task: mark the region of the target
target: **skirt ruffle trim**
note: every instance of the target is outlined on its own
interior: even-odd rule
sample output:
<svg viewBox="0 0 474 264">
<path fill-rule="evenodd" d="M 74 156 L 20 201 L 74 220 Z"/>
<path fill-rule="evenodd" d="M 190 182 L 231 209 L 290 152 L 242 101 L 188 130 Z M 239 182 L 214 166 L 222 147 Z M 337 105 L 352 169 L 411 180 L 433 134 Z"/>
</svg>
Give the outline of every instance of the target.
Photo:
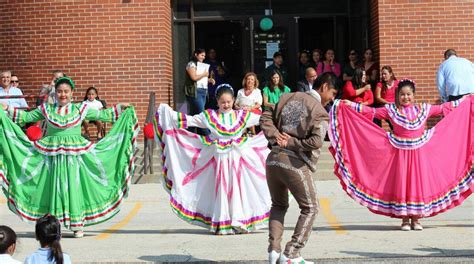
<svg viewBox="0 0 474 264">
<path fill-rule="evenodd" d="M 211 232 L 219 235 L 223 235 L 240 233 L 244 232 L 245 233 L 251 232 L 268 226 L 270 211 L 245 219 L 233 220 L 231 219 L 215 221 L 209 216 L 207 216 L 201 213 L 192 211 L 187 209 L 179 202 L 172 196 L 170 196 L 170 205 L 173 211 L 178 217 L 187 222 L 191 224 L 207 228 Z"/>
<path fill-rule="evenodd" d="M 68 212 L 65 212 L 55 215 L 64 226 L 65 227 L 73 231 L 83 230 L 83 227 L 101 223 L 109 219 L 119 212 L 124 199 L 128 196 L 131 180 L 135 167 L 134 151 L 136 148 L 136 140 L 139 130 L 138 121 L 135 119 L 133 126 L 133 135 L 128 156 L 129 164 L 126 168 L 125 176 L 125 180 L 122 186 L 118 191 L 117 195 L 104 205 L 99 208 L 89 209 L 85 210 L 84 216 L 71 218 Z M 0 168 L 0 184 L 7 198 L 7 202 L 10 210 L 16 214 L 25 222 L 34 223 L 48 212 L 41 212 L 28 206 L 26 206 L 8 191 L 9 183 L 5 175 L 4 171 Z"/>
<path fill-rule="evenodd" d="M 470 195 L 474 192 L 474 169 L 472 160 L 466 165 L 466 169 L 458 183 L 444 193 L 428 202 L 418 201 L 389 201 L 381 199 L 378 194 L 368 191 L 364 187 L 354 183 L 353 179 L 359 177 L 352 172 L 350 162 L 346 160 L 341 147 L 344 143 L 340 141 L 339 133 L 339 124 L 337 121 L 338 101 L 333 108 L 330 115 L 330 124 L 331 128 L 329 134 L 332 144 L 330 151 L 335 160 L 334 171 L 336 176 L 339 178 L 344 191 L 354 200 L 363 206 L 367 207 L 371 212 L 382 215 L 398 218 L 409 216 L 431 217 L 455 207 L 459 205 Z"/>
<path fill-rule="evenodd" d="M 444 194 L 429 202 L 411 201 L 404 202 L 394 201 L 388 201 L 376 198 L 376 195 L 367 191 L 363 191 L 362 186 L 357 186 L 351 179 L 355 175 L 349 176 L 347 168 L 336 161 L 335 170 L 335 175 L 339 178 L 344 191 L 354 200 L 363 206 L 367 207 L 370 211 L 374 213 L 391 217 L 400 218 L 407 216 L 431 217 L 446 211 L 459 205 L 469 196 L 474 192 L 474 183 L 473 185 L 474 169 L 471 164 L 471 169 L 467 172 L 460 182 L 453 188 L 449 190 Z"/>
</svg>

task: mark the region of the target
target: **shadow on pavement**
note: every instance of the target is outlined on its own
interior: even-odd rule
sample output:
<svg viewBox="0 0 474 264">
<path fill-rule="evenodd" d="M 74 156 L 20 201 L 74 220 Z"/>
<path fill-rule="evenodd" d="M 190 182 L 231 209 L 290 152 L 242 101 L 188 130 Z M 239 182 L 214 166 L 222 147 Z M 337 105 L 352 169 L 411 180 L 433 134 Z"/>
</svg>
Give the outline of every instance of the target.
<svg viewBox="0 0 474 264">
<path fill-rule="evenodd" d="M 470 257 L 474 256 L 474 249 L 453 249 L 431 248 L 415 248 L 414 250 L 426 252 L 430 252 L 432 254 L 425 255 L 423 256 L 411 254 L 394 253 L 380 252 L 376 253 L 372 252 L 350 251 L 339 251 L 342 253 L 360 256 L 370 258 L 403 258 L 412 257 L 416 258 L 429 257 Z"/>
<path fill-rule="evenodd" d="M 166 254 L 168 255 L 152 256 L 142 256 L 137 259 L 139 259 L 145 261 L 153 262 L 158 263 L 180 263 L 184 262 L 203 263 L 218 263 L 218 262 L 201 259 L 194 258 L 193 256 L 189 255 L 184 255 Z"/>
<path fill-rule="evenodd" d="M 474 257 L 474 249 L 453 249 L 433 248 L 415 248 L 415 250 L 420 251 L 426 252 L 430 252 L 433 253 L 429 256 L 470 256 Z M 473 261 L 474 263 L 474 258 Z"/>
<path fill-rule="evenodd" d="M 399 231 L 399 226 L 397 225 L 339 225 L 340 229 L 352 231 L 358 231 L 356 230 L 365 231 Z M 333 231 L 337 228 L 329 226 L 328 226 L 313 226 L 313 231 L 318 231 L 322 232 L 329 231 Z M 285 226 L 285 230 L 289 229 L 294 230 L 291 228 L 286 228 Z"/>
<path fill-rule="evenodd" d="M 205 235 L 213 235 L 208 230 L 204 229 L 203 230 L 197 229 L 167 229 L 159 230 L 161 229 L 147 230 L 127 230 L 123 229 L 119 230 L 94 230 L 88 231 L 86 228 L 85 233 L 93 233 L 98 234 L 102 233 L 109 234 L 140 234 L 145 235 L 150 234 L 148 235 L 161 234 L 184 234 Z"/>
</svg>

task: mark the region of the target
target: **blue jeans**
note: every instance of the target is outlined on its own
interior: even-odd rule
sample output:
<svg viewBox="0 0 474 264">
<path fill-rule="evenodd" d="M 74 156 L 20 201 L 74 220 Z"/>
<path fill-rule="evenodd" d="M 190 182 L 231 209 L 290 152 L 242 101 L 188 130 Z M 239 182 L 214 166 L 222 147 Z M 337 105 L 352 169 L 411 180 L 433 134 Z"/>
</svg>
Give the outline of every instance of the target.
<svg viewBox="0 0 474 264">
<path fill-rule="evenodd" d="M 204 109 L 206 101 L 207 93 L 207 89 L 197 88 L 196 93 L 196 97 L 194 97 L 186 96 L 186 100 L 188 104 L 188 115 L 194 115 L 199 114 L 204 111 Z M 196 128 L 188 128 L 189 131 L 192 132 L 202 135 L 206 136 L 207 135 L 211 133 L 208 129 Z"/>
</svg>

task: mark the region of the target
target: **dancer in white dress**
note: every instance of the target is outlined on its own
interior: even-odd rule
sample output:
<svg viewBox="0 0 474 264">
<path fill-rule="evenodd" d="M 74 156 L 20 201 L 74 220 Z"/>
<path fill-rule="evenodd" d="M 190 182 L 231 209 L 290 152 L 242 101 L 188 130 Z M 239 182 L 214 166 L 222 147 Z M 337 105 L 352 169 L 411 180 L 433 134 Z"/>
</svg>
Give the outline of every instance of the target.
<svg viewBox="0 0 474 264">
<path fill-rule="evenodd" d="M 173 211 L 181 218 L 192 224 L 206 227 L 215 234 L 225 234 L 246 233 L 267 226 L 271 202 L 265 174 L 265 161 L 268 154 L 267 141 L 262 133 L 252 137 L 243 137 L 242 134 L 246 127 L 254 126 L 258 124 L 260 116 L 251 112 L 243 110 L 233 110 L 234 94 L 232 87 L 227 84 L 222 84 L 216 90 L 216 97 L 219 110 L 206 110 L 198 115 L 190 116 L 174 111 L 166 104 L 161 104 L 157 111 L 154 123 L 157 139 L 161 143 L 163 158 L 163 181 L 165 188 L 170 194 L 170 204 Z M 208 128 L 211 132 L 210 136 L 200 136 L 184 129 L 188 127 Z"/>
</svg>

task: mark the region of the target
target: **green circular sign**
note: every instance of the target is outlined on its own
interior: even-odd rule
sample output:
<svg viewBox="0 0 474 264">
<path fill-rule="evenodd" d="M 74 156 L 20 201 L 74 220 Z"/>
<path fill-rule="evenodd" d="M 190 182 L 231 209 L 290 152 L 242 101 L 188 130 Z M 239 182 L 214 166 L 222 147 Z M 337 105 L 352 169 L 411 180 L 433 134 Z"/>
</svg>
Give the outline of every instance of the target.
<svg viewBox="0 0 474 264">
<path fill-rule="evenodd" d="M 272 29 L 273 25 L 273 22 L 271 18 L 267 17 L 260 19 L 260 27 L 263 31 L 267 31 L 271 29 Z"/>
</svg>

